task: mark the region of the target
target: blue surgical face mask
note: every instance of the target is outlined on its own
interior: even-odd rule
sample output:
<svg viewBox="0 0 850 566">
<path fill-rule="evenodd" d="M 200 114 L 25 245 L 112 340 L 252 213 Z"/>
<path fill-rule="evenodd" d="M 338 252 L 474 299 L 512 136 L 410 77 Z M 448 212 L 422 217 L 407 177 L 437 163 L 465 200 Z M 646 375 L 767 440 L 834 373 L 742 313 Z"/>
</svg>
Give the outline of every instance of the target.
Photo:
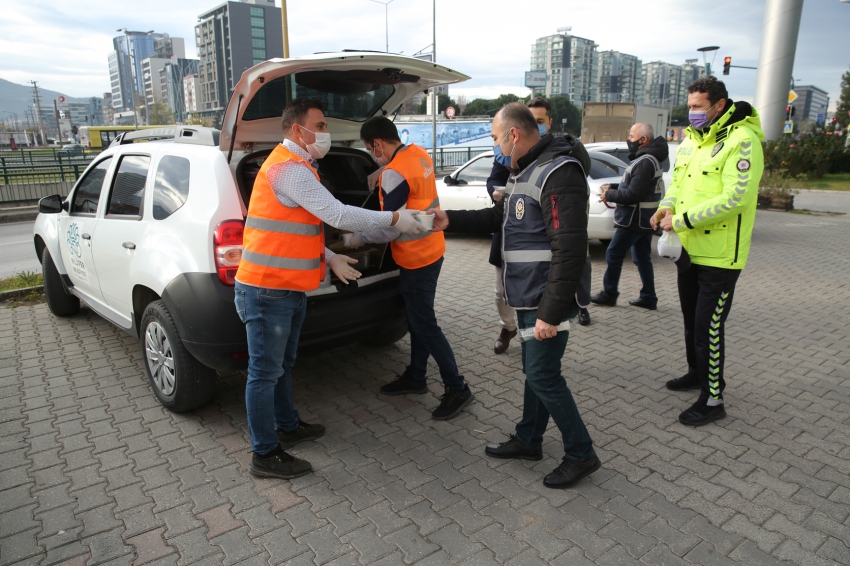
<svg viewBox="0 0 850 566">
<path fill-rule="evenodd" d="M 501 165 L 507 168 L 511 168 L 512 159 L 513 147 L 510 155 L 504 155 L 501 150 L 500 144 L 494 145 L 494 153 L 495 161 Z M 509 136 L 510 129 L 506 134 L 502 141 L 503 142 Z"/>
<path fill-rule="evenodd" d="M 547 126 L 543 124 L 539 124 L 537 125 L 539 133 L 541 137 L 546 135 L 547 131 Z"/>
</svg>

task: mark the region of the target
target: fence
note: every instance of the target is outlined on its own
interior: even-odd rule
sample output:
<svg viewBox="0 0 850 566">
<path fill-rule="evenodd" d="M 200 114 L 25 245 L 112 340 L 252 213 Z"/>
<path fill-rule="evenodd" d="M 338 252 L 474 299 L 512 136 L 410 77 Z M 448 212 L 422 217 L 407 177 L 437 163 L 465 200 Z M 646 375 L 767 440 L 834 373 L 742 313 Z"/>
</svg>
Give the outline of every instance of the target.
<svg viewBox="0 0 850 566">
<path fill-rule="evenodd" d="M 492 151 L 493 147 L 471 147 L 452 149 L 454 148 L 437 148 L 435 169 L 443 169 L 461 166 L 474 157 L 488 151 Z"/>
<path fill-rule="evenodd" d="M 0 171 L 0 202 L 12 202 L 36 200 L 54 194 L 67 195 L 76 181 L 85 170 L 89 162 L 80 160 L 73 163 L 53 164 L 46 165 L 42 164 L 10 165 L 2 164 Z"/>
</svg>

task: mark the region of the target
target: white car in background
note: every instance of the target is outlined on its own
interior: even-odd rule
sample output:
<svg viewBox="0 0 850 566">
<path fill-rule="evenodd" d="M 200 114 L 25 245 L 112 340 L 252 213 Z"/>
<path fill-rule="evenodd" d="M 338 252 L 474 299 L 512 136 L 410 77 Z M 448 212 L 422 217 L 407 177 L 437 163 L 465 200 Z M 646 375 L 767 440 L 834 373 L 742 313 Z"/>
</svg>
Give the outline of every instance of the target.
<svg viewBox="0 0 850 566">
<path fill-rule="evenodd" d="M 477 156 L 437 183 L 438 194 L 441 208 L 447 210 L 479 209 L 492 207 L 493 203 L 487 191 L 486 183 L 492 169 L 494 154 L 491 150 Z M 600 185 L 607 183 L 619 183 L 627 165 L 620 160 L 606 153 L 590 151 L 591 167 L 588 176 L 588 183 L 590 188 L 589 205 L 588 238 L 599 240 L 606 244 L 612 239 L 615 230 L 614 221 L 614 205 L 608 205 L 599 201 Z"/>
</svg>

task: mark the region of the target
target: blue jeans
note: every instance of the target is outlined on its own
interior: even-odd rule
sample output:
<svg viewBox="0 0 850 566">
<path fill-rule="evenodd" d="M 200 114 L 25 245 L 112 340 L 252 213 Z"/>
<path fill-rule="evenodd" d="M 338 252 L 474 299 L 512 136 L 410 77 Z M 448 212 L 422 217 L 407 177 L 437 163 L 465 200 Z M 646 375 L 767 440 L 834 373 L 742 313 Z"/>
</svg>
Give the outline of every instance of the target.
<svg viewBox="0 0 850 566">
<path fill-rule="evenodd" d="M 410 269 L 400 268 L 400 289 L 405 304 L 411 341 L 411 360 L 405 372 L 410 379 L 417 381 L 425 381 L 429 355 L 433 356 L 439 368 L 444 386 L 462 389 L 465 388 L 464 378 L 459 373 L 454 354 L 443 332 L 437 322 L 434 307 L 438 277 L 444 260 L 441 258 L 432 264 L 418 269 Z"/>
<path fill-rule="evenodd" d="M 540 341 L 532 339 L 522 343 L 522 355 L 523 371 L 526 376 L 522 419 L 516 426 L 516 438 L 524 445 L 534 449 L 539 449 L 551 415 L 563 437 L 565 456 L 570 461 L 585 461 L 595 454 L 589 434 L 582 420 L 572 395 L 561 372 L 561 362 L 569 337 L 569 331 L 558 332 L 556 337 Z M 537 318 L 537 310 L 517 310 L 519 329 L 534 328 Z M 573 306 L 567 318 L 576 317 L 579 309 Z"/>
<path fill-rule="evenodd" d="M 633 232 L 626 228 L 618 227 L 608 248 L 606 254 L 607 267 L 603 280 L 603 286 L 604 294 L 610 298 L 615 299 L 619 296 L 618 285 L 621 274 L 623 261 L 627 252 L 631 248 L 633 261 L 637 267 L 642 283 L 640 298 L 653 305 L 657 304 L 657 298 L 654 287 L 654 273 L 651 258 L 652 234 Z"/>
<path fill-rule="evenodd" d="M 235 304 L 239 317 L 246 325 L 249 354 L 248 378 L 245 393 L 248 424 L 253 452 L 266 455 L 279 445 L 276 428 L 286 431 L 295 430 L 299 425 L 299 416 L 294 406 L 291 370 L 295 362 L 299 336 L 306 312 L 306 294 L 302 292 L 255 287 L 235 282 Z"/>
</svg>

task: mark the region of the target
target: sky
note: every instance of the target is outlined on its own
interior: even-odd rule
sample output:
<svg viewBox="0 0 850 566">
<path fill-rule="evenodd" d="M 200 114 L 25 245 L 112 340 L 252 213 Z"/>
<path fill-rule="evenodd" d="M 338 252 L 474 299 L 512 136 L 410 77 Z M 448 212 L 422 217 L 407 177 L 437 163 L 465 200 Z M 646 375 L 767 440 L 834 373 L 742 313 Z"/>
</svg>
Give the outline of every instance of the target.
<svg viewBox="0 0 850 566">
<path fill-rule="evenodd" d="M 703 58 L 695 49 L 708 45 L 720 45 L 713 66 L 720 73 L 724 56 L 731 56 L 733 65 L 757 66 L 765 6 L 764 0 L 641 0 L 536 0 L 532 2 L 497 0 L 392 0 L 386 8 L 375 0 L 288 0 L 290 51 L 293 56 L 346 49 L 385 50 L 387 33 L 390 52 L 412 54 L 432 44 L 432 5 L 436 2 L 436 62 L 471 76 L 470 80 L 450 88 L 451 97 L 490 98 L 509 92 L 525 97 L 530 91 L 522 86 L 524 71 L 528 70 L 531 47 L 536 38 L 554 34 L 559 27 L 572 26 L 572 34 L 594 40 L 601 50 L 616 50 L 638 56 L 645 63 L 659 60 L 680 65 L 689 58 Z M 9 2 L 0 21 L 0 77 L 22 85 L 36 79 L 42 87 L 74 96 L 100 96 L 109 89 L 107 57 L 118 28 L 163 32 L 186 40 L 187 57 L 195 57 L 194 30 L 198 15 L 222 3 L 216 0 L 77 0 L 70 2 L 29 0 Z M 850 68 L 850 4 L 834 0 L 805 0 L 793 74 L 797 84 L 814 84 L 830 93 L 830 109 L 835 109 L 842 74 Z M 729 76 L 722 76 L 732 99 L 752 101 L 756 71 L 732 68 Z"/>
</svg>

